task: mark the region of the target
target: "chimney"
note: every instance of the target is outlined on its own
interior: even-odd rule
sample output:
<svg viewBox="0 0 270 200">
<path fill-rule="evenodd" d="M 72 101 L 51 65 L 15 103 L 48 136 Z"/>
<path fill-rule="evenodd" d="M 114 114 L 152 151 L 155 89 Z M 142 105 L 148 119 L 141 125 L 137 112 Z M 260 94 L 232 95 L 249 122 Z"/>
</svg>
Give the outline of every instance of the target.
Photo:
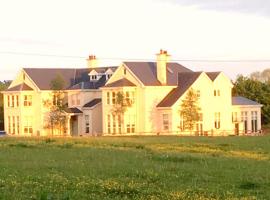
<svg viewBox="0 0 270 200">
<path fill-rule="evenodd" d="M 166 85 L 167 83 L 167 70 L 166 66 L 170 59 L 170 55 L 167 54 L 167 51 L 165 51 L 161 49 L 159 54 L 157 54 L 157 78 L 161 83 L 162 85 Z"/>
<path fill-rule="evenodd" d="M 97 60 L 95 55 L 90 55 L 87 60 L 87 64 L 88 68 L 91 68 L 89 69 L 93 68 L 97 68 L 98 66 L 98 60 Z"/>
</svg>

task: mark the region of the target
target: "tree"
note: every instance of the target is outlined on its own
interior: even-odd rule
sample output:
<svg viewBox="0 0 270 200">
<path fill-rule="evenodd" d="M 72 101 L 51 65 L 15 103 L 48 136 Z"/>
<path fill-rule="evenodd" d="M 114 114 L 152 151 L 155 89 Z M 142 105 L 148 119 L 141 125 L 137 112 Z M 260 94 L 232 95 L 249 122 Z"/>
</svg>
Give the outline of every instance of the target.
<svg viewBox="0 0 270 200">
<path fill-rule="evenodd" d="M 239 75 L 236 80 L 234 84 L 233 92 L 233 96 L 242 96 L 257 102 L 263 105 L 262 110 L 262 124 L 266 124 L 270 123 L 270 83 L 269 81 L 265 82 L 261 82 L 261 81 L 246 77 L 242 75 Z"/>
<path fill-rule="evenodd" d="M 3 103 L 4 103 L 3 95 L 4 94 L 0 93 L 0 130 L 3 130 L 4 128 L 4 107 Z M 12 81 L 0 81 L 0 92 L 6 90 L 9 86 L 11 82 Z"/>
<path fill-rule="evenodd" d="M 50 87 L 52 91 L 51 98 L 44 101 L 44 105 L 49 109 L 49 112 L 47 116 L 47 122 L 44 127 L 51 129 L 51 131 L 52 137 L 55 133 L 56 129 L 62 136 L 62 132 L 66 130 L 67 129 L 66 124 L 67 119 L 65 111 L 67 107 L 67 105 L 64 100 L 65 96 L 65 92 L 62 90 L 64 90 L 65 82 L 61 75 L 57 75 L 54 79 L 52 79 L 50 83 Z"/>
<path fill-rule="evenodd" d="M 131 107 L 132 103 L 130 99 L 126 97 L 125 98 L 124 92 L 122 92 L 118 91 L 116 94 L 115 103 L 113 105 L 112 112 L 115 117 L 117 116 L 118 118 L 118 123 L 122 124 L 121 125 L 121 127 L 124 127 L 124 115 L 128 108 Z M 122 131 L 122 128 L 121 129 Z"/>
<path fill-rule="evenodd" d="M 180 117 L 182 118 L 183 122 L 183 130 L 189 130 L 191 133 L 194 128 L 195 124 L 200 120 L 200 113 L 199 113 L 201 109 L 198 105 L 198 97 L 197 92 L 196 94 L 192 88 L 187 92 L 185 99 L 183 99 L 180 108 Z"/>
</svg>

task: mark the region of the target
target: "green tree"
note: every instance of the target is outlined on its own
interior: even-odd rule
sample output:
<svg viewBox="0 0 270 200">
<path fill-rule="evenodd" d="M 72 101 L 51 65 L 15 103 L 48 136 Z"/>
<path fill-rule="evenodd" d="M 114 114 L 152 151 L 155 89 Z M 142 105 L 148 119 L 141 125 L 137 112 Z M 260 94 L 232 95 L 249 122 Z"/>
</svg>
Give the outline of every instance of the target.
<svg viewBox="0 0 270 200">
<path fill-rule="evenodd" d="M 51 132 L 52 136 L 56 134 L 55 133 L 56 129 L 61 136 L 67 129 L 66 125 L 67 119 L 66 113 L 65 111 L 67 107 L 67 105 L 65 102 L 65 94 L 64 90 L 65 82 L 62 76 L 61 75 L 57 75 L 54 79 L 52 79 L 50 83 L 50 87 L 52 91 L 51 98 L 44 101 L 44 105 L 49 108 L 49 112 L 47 116 L 47 122 L 44 127 L 51 129 Z"/>
<path fill-rule="evenodd" d="M 192 88 L 187 92 L 187 93 L 180 106 L 180 117 L 182 118 L 183 122 L 183 130 L 187 130 L 191 132 L 194 128 L 195 124 L 200 120 L 200 113 L 199 113 L 201 109 L 198 104 L 198 97 L 197 92 L 196 94 Z"/>
<path fill-rule="evenodd" d="M 124 115 L 128 108 L 131 107 L 132 104 L 130 99 L 125 97 L 124 92 L 120 91 L 119 90 L 116 94 L 115 103 L 113 104 L 112 113 L 115 117 L 118 117 L 118 123 L 122 124 L 121 125 L 121 134 L 123 127 L 124 129 Z"/>
<path fill-rule="evenodd" d="M 4 107 L 3 102 L 4 104 L 3 94 L 1 92 L 2 91 L 6 90 L 9 86 L 11 82 L 12 81 L 0 81 L 0 126 L 0 130 L 3 130 L 4 128 Z"/>
<path fill-rule="evenodd" d="M 267 125 L 270 121 L 270 81 L 262 82 L 258 80 L 254 80 L 253 78 L 246 77 L 242 75 L 239 75 L 234 83 L 233 94 L 233 96 L 242 96 L 257 102 L 263 105 L 262 110 L 262 123 Z"/>
</svg>

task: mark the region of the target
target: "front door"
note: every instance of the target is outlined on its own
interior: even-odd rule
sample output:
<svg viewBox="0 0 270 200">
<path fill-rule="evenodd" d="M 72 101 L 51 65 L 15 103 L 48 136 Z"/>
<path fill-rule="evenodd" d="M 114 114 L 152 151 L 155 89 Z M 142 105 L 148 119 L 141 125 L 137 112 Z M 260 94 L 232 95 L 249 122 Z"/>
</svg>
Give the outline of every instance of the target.
<svg viewBox="0 0 270 200">
<path fill-rule="evenodd" d="M 70 128 L 71 132 L 71 135 L 74 136 L 78 136 L 78 117 L 76 116 L 71 116 L 70 123 L 71 130 Z"/>
</svg>

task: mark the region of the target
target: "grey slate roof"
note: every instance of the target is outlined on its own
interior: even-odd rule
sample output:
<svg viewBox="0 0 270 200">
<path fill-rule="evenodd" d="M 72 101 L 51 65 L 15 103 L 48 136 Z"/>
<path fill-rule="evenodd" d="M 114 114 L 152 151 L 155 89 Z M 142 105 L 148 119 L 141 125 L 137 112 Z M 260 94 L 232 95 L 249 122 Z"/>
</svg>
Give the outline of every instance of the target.
<svg viewBox="0 0 270 200">
<path fill-rule="evenodd" d="M 25 83 L 23 83 L 18 85 L 17 85 L 13 87 L 7 89 L 6 91 L 30 91 L 34 89 L 32 88 Z"/>
<path fill-rule="evenodd" d="M 197 79 L 202 73 L 203 72 L 184 72 L 182 73 L 178 73 L 178 87 L 174 89 L 170 92 L 168 94 L 157 106 L 158 107 L 169 107 L 173 106 L 176 101 L 186 92 Z"/>
<path fill-rule="evenodd" d="M 88 89 L 98 89 L 100 87 L 104 86 L 107 80 L 105 75 L 103 76 L 97 81 L 86 81 L 80 82 L 66 89 L 73 90 Z"/>
<path fill-rule="evenodd" d="M 91 70 L 88 68 L 80 68 L 76 69 L 68 68 L 24 68 L 24 70 L 41 90 L 50 90 L 50 84 L 51 80 L 55 78 L 57 75 L 61 75 L 63 78 L 65 82 L 65 89 L 71 88 L 73 86 L 82 82 L 89 82 L 89 78 L 88 74 Z M 114 71 L 115 71 L 117 67 L 106 67 L 92 68 L 98 71 L 103 70 L 105 71 L 110 68 Z M 106 79 L 104 82 L 97 84 L 99 85 L 91 86 L 89 84 L 89 87 L 93 87 L 94 90 L 97 86 L 99 87 L 104 85 L 106 81 Z"/>
<path fill-rule="evenodd" d="M 214 81 L 221 72 L 206 72 L 206 73 L 211 80 Z"/>
<path fill-rule="evenodd" d="M 94 99 L 84 105 L 83 107 L 90 108 L 100 103 L 101 103 L 101 98 L 98 98 Z"/>
<path fill-rule="evenodd" d="M 136 85 L 132 83 L 132 82 L 125 78 L 121 79 L 106 85 L 103 87 L 129 87 L 136 86 Z"/>
<path fill-rule="evenodd" d="M 157 76 L 157 71 L 156 62 L 124 62 L 124 63 L 137 77 L 144 85 L 149 86 L 159 86 L 162 84 L 158 81 Z M 177 79 L 178 73 L 183 72 L 192 72 L 191 70 L 177 63 L 167 63 L 167 85 L 177 85 Z"/>
<path fill-rule="evenodd" d="M 66 107 L 65 112 L 69 113 L 73 114 L 71 113 L 75 114 L 79 114 L 84 113 L 82 111 L 77 108 L 67 108 Z"/>
<path fill-rule="evenodd" d="M 262 104 L 259 104 L 259 103 L 246 98 L 241 96 L 236 96 L 238 97 L 232 97 L 232 105 L 254 105 L 258 106 Z"/>
</svg>

